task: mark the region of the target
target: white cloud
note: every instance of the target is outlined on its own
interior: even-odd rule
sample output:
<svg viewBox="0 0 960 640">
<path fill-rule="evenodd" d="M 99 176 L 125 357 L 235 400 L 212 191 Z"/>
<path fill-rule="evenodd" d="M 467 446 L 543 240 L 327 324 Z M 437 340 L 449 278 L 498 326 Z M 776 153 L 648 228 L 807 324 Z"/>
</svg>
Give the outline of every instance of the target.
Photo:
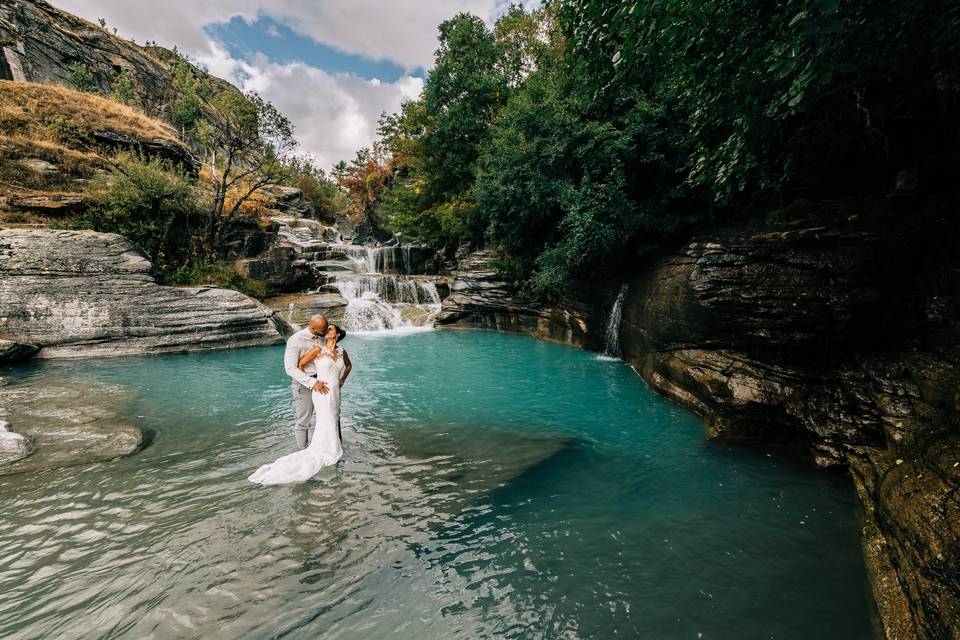
<svg viewBox="0 0 960 640">
<path fill-rule="evenodd" d="M 361 147 L 370 145 L 375 138 L 377 122 L 381 113 L 397 111 L 403 100 L 417 98 L 423 87 L 422 78 L 405 76 L 393 83 L 365 79 L 345 74 L 333 74 L 302 63 L 278 64 L 271 62 L 261 54 L 248 61 L 231 58 L 225 49 L 213 42 L 210 56 L 199 56 L 198 61 L 206 65 L 213 73 L 233 79 L 242 89 L 255 91 L 272 102 L 294 122 L 297 136 L 304 150 L 312 154 L 321 166 L 327 168 L 339 160 L 350 160 Z"/>
<path fill-rule="evenodd" d="M 358 54 L 375 60 L 386 59 L 395 62 L 409 71 L 430 66 L 437 46 L 437 25 L 460 12 L 468 12 L 490 21 L 504 8 L 504 0 L 326 0 L 310 2 L 302 0 L 164 0 L 52 0 L 58 7 L 93 21 L 101 17 L 127 37 L 132 37 L 139 41 L 154 40 L 166 45 L 174 44 L 191 53 L 198 53 L 207 48 L 208 37 L 203 30 L 204 25 L 227 22 L 236 15 L 252 22 L 260 14 L 269 16 L 300 34 L 348 53 Z"/>
<path fill-rule="evenodd" d="M 180 50 L 207 66 L 212 74 L 227 79 L 245 90 L 255 90 L 282 110 L 292 120 L 304 150 L 314 155 L 324 168 L 341 159 L 351 160 L 357 150 L 375 140 L 376 125 L 381 111 L 397 112 L 403 99 L 416 99 L 423 87 L 422 79 L 406 75 L 391 83 L 332 73 L 301 63 L 277 64 L 258 54 L 247 60 L 235 59 L 203 30 L 206 25 L 227 22 L 237 15 L 252 23 L 261 13 L 318 42 L 373 59 L 387 59 L 410 71 L 430 67 L 437 44 L 437 24 L 461 11 L 471 12 L 489 21 L 503 9 L 504 0 L 327 0 L 312 2 L 298 0 L 112 0 L 53 0 L 54 5 L 94 22 L 103 16 L 110 27 L 140 43 L 150 40 Z"/>
</svg>

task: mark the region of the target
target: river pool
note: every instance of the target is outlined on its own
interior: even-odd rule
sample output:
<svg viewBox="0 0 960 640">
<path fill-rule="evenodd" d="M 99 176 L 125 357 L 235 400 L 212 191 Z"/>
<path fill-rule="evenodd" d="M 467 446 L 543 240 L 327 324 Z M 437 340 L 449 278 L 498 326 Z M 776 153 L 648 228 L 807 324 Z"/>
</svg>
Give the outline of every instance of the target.
<svg viewBox="0 0 960 640">
<path fill-rule="evenodd" d="M 855 500 L 849 481 L 777 454 L 707 440 L 700 420 L 651 392 L 627 365 L 580 350 L 518 336 L 482 332 L 426 331 L 404 335 L 350 336 L 343 344 L 356 364 L 343 398 L 344 461 L 304 485 L 259 487 L 245 481 L 255 467 L 293 450 L 292 404 L 280 346 L 182 355 L 34 363 L 3 373 L 9 384 L 33 383 L 52 375 L 59 381 L 122 383 L 138 390 L 128 409 L 131 420 L 150 433 L 150 445 L 132 458 L 35 474 L 0 477 L 0 638 L 48 638 L 433 638 L 866 639 L 871 637 L 871 606 L 859 542 Z"/>
</svg>

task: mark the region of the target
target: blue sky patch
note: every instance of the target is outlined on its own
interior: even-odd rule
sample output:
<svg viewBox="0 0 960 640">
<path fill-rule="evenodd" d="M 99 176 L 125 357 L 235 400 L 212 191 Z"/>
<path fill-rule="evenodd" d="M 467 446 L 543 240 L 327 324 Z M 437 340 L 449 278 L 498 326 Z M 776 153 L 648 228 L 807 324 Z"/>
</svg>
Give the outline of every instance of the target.
<svg viewBox="0 0 960 640">
<path fill-rule="evenodd" d="M 248 60 L 257 53 L 261 53 L 274 63 L 281 64 L 301 62 L 332 74 L 341 73 L 352 74 L 369 80 L 374 78 L 390 83 L 406 75 L 425 77 L 425 71 L 421 68 L 409 73 L 402 66 L 388 60 L 375 60 L 359 55 L 346 53 L 328 45 L 316 42 L 309 38 L 298 34 L 288 27 L 267 16 L 261 14 L 252 25 L 239 17 L 232 18 L 229 22 L 208 25 L 203 28 L 210 37 L 222 43 L 233 57 Z"/>
</svg>

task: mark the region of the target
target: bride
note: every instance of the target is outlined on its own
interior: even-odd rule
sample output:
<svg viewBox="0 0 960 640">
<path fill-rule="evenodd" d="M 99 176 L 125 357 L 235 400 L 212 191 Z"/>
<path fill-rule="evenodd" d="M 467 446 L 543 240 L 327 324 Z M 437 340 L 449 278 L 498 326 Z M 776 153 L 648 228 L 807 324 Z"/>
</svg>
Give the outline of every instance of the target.
<svg viewBox="0 0 960 640">
<path fill-rule="evenodd" d="M 313 437 L 306 449 L 281 457 L 274 462 L 263 466 L 248 477 L 251 482 L 267 485 L 274 484 L 304 482 L 319 472 L 321 468 L 334 465 L 342 456 L 341 438 L 339 433 L 340 391 L 352 368 L 347 352 L 336 343 L 344 339 L 346 332 L 336 325 L 330 324 L 324 336 L 326 344 L 312 348 L 303 355 L 297 365 L 302 370 L 309 362 L 314 361 L 318 381 L 326 382 L 328 391 L 312 391 L 312 398 L 316 419 Z"/>
</svg>

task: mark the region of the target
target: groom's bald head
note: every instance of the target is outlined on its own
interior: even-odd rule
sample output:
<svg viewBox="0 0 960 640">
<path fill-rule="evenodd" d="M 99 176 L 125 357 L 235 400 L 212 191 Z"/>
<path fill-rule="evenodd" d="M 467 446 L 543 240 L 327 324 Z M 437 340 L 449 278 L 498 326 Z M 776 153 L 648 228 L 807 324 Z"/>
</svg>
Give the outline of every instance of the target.
<svg viewBox="0 0 960 640">
<path fill-rule="evenodd" d="M 329 324 L 327 318 L 321 314 L 315 314 L 310 319 L 308 325 L 310 332 L 316 335 L 323 335 L 326 331 Z"/>
</svg>

